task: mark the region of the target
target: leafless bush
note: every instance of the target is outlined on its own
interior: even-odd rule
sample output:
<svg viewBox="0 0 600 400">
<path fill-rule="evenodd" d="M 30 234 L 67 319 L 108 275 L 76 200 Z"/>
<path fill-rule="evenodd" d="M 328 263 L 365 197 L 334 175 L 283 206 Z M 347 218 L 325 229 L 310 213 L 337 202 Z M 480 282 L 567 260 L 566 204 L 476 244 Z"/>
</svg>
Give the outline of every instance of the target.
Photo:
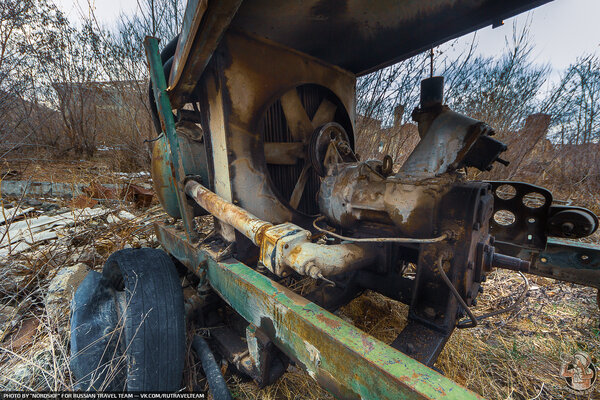
<svg viewBox="0 0 600 400">
<path fill-rule="evenodd" d="M 134 169 L 147 169 L 150 161 L 150 146 L 143 142 L 154 137 L 147 91 L 147 70 L 142 43 L 144 36 L 150 34 L 169 40 L 179 31 L 185 3 L 179 0 L 146 0 L 138 3 L 139 11 L 132 16 L 123 15 L 116 29 L 107 29 L 98 23 L 93 13 L 82 13 L 83 23 L 79 26 L 72 25 L 50 0 L 8 0 L 0 4 L 0 116 L 1 156 L 18 153 L 39 154 L 42 147 L 54 156 L 82 158 L 105 157 L 115 168 Z M 98 152 L 98 148 L 111 151 Z"/>
</svg>

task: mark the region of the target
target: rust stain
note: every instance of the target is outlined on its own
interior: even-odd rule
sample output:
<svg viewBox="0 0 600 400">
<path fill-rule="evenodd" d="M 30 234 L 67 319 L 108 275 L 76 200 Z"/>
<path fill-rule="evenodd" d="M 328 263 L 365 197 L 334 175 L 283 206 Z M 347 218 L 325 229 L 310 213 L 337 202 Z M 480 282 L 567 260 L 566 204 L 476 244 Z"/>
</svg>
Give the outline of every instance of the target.
<svg viewBox="0 0 600 400">
<path fill-rule="evenodd" d="M 374 345 L 372 341 L 370 340 L 368 336 L 363 334 L 362 336 L 361 334 L 362 343 L 367 353 L 373 350 L 374 349 Z"/>
<path fill-rule="evenodd" d="M 325 323 L 329 328 L 334 329 L 339 329 L 341 326 L 341 322 L 333 319 L 331 319 L 322 314 L 317 314 L 316 318 L 321 322 Z"/>
</svg>

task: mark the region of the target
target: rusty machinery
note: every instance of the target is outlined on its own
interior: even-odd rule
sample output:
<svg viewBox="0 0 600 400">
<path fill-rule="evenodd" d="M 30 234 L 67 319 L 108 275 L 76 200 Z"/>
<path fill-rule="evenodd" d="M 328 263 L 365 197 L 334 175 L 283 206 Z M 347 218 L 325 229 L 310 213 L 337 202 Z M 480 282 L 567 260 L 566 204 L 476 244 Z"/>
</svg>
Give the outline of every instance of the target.
<svg viewBox="0 0 600 400">
<path fill-rule="evenodd" d="M 473 310 L 487 273 L 495 266 L 600 288 L 599 249 L 570 240 L 593 234 L 599 222 L 594 214 L 583 208 L 554 205 L 550 191 L 527 183 L 467 181 L 465 168 L 488 170 L 496 163 L 506 164 L 501 155 L 507 147 L 494 138 L 491 126 L 450 110 L 443 102 L 443 78 L 435 77 L 422 81 L 420 106 L 413 112 L 421 140 L 403 165 L 395 167 L 388 156 L 381 161 L 362 160 L 354 153 L 355 93 L 356 77 L 389 65 L 447 40 L 540 5 L 546 1 L 517 0 L 348 1 L 271 2 L 264 0 L 189 0 L 181 35 L 159 54 L 157 41 L 149 37 L 145 43 L 152 76 L 151 96 L 158 130 L 165 133 L 155 145 L 152 172 L 156 192 L 166 211 L 184 224 L 156 226 L 162 247 L 201 278 L 202 315 L 227 324 L 211 332 L 222 353 L 241 371 L 262 384 L 272 383 L 292 360 L 332 393 L 344 398 L 442 398 L 466 398 L 475 396 L 430 369 L 454 329 L 475 326 L 481 318 Z M 349 301 L 368 288 L 410 305 L 407 326 L 389 347 L 330 313 Z M 315 277 L 318 285 L 303 298 L 277 282 L 289 275 Z M 215 233 L 200 241 L 194 227 L 194 217 L 209 213 L 215 217 Z M 215 293 L 236 312 L 231 314 L 215 313 Z M 514 218 L 506 223 L 494 217 L 506 211 Z"/>
</svg>

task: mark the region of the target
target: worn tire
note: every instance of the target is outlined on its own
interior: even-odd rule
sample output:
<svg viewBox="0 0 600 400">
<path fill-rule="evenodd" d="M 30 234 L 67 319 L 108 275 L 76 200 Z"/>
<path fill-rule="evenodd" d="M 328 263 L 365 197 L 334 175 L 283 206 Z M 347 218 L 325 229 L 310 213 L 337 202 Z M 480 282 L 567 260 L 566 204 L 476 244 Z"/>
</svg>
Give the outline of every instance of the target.
<svg viewBox="0 0 600 400">
<path fill-rule="evenodd" d="M 127 367 L 126 390 L 134 392 L 139 391 L 175 391 L 180 389 L 184 365 L 185 343 L 184 302 L 180 281 L 173 262 L 165 252 L 155 249 L 144 248 L 121 250 L 111 255 L 106 262 L 102 274 L 116 291 L 124 291 L 125 297 L 124 347 L 127 355 Z"/>
</svg>

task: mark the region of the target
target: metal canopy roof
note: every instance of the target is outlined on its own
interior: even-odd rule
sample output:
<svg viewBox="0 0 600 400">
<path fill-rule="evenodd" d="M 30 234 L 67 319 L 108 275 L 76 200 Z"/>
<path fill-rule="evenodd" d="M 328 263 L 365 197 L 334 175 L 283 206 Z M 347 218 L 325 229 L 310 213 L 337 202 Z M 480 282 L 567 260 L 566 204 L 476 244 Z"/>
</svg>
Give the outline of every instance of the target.
<svg viewBox="0 0 600 400">
<path fill-rule="evenodd" d="M 297 0 L 291 1 L 245 0 L 241 5 L 231 25 L 243 31 L 269 39 L 346 69 L 358 75 L 364 74 L 407 58 L 431 47 L 488 25 L 499 24 L 502 20 L 545 3 L 551 0 Z"/>
</svg>

